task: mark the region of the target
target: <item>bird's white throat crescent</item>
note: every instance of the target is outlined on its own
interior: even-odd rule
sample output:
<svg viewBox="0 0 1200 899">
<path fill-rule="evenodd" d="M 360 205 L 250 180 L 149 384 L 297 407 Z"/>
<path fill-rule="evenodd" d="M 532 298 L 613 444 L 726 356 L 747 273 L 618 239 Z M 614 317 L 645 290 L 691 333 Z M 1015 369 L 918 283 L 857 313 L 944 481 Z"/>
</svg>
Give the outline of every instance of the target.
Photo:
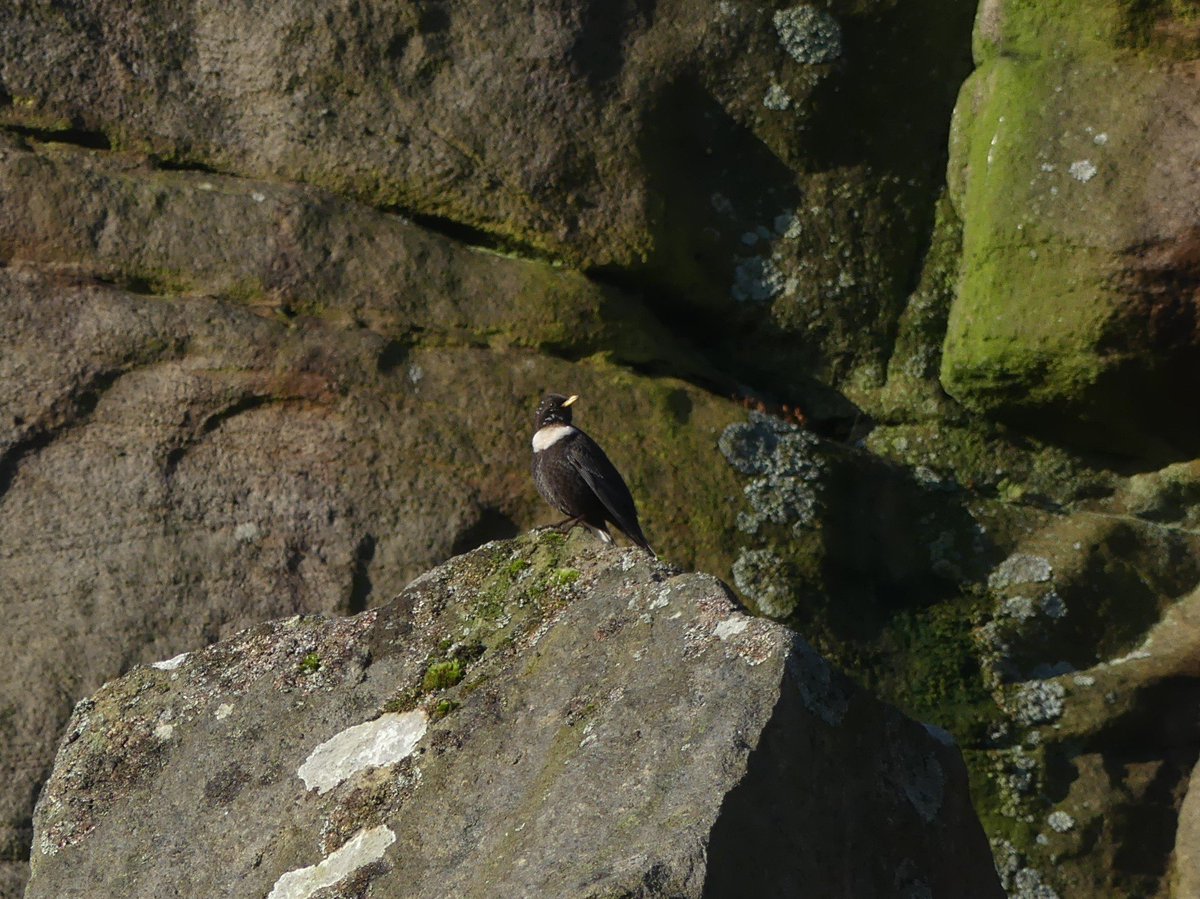
<svg viewBox="0 0 1200 899">
<path fill-rule="evenodd" d="M 539 452 L 544 451 L 566 437 L 578 431 L 572 425 L 557 424 L 544 426 L 536 431 L 532 439 L 533 452 Z"/>
</svg>

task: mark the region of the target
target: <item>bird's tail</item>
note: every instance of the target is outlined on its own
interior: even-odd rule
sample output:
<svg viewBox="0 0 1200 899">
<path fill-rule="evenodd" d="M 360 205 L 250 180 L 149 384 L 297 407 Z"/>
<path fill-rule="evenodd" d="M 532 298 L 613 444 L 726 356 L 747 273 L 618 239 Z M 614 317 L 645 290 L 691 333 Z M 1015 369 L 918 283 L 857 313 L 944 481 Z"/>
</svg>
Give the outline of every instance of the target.
<svg viewBox="0 0 1200 899">
<path fill-rule="evenodd" d="M 649 544 L 643 533 L 639 529 L 634 533 L 628 535 L 633 543 L 650 554 L 653 559 L 659 558 Z"/>
</svg>

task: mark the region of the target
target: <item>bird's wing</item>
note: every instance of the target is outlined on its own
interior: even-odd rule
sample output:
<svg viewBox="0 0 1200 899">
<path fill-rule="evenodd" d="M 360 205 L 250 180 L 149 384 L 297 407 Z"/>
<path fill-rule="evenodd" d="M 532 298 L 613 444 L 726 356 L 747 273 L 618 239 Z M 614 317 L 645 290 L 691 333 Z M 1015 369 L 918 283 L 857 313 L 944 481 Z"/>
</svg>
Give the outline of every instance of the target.
<svg viewBox="0 0 1200 899">
<path fill-rule="evenodd" d="M 571 441 L 566 454 L 568 460 L 579 473 L 606 509 L 611 520 L 627 535 L 636 542 L 644 544 L 645 540 L 638 523 L 634 501 L 623 479 L 601 448 L 585 433 L 580 431 Z"/>
</svg>

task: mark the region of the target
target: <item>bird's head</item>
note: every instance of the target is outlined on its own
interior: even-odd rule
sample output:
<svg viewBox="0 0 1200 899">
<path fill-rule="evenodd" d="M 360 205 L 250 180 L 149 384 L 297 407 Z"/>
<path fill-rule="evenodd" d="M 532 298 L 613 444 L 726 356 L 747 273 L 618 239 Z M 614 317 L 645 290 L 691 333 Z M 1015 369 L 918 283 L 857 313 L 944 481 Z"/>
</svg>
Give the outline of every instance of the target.
<svg viewBox="0 0 1200 899">
<path fill-rule="evenodd" d="M 557 394 L 549 394 L 543 398 L 538 407 L 536 415 L 536 428 L 539 429 L 547 425 L 559 424 L 570 425 L 572 417 L 572 411 L 569 407 L 579 398 L 575 395 L 568 397 Z"/>
</svg>

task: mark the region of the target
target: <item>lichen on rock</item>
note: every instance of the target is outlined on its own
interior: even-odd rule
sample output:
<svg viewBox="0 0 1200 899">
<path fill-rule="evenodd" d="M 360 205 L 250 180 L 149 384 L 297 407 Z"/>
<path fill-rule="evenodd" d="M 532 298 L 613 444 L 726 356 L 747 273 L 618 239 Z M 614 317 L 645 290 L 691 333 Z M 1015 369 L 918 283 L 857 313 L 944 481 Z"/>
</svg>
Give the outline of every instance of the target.
<svg viewBox="0 0 1200 899">
<path fill-rule="evenodd" d="M 37 853 L 29 897 L 70 895 L 85 881 L 88 889 L 158 892 L 258 894 L 291 899 L 370 888 L 375 896 L 621 895 L 641 885 L 643 896 L 731 895 L 729 877 L 745 861 L 744 820 L 784 821 L 754 843 L 753 889 L 824 883 L 829 859 L 847 851 L 844 827 L 834 843 L 813 822 L 852 804 L 851 826 L 880 848 L 857 876 L 873 883 L 900 865 L 935 889 L 969 888 L 974 896 L 1000 896 L 984 838 L 971 811 L 958 751 L 859 689 L 786 628 L 737 612 L 727 588 L 711 577 L 683 574 L 633 549 L 600 548 L 587 534 L 534 533 L 511 542 L 490 543 L 420 577 L 389 604 L 353 618 L 272 623 L 195 653 L 171 672 L 145 667 L 107 686 L 80 710 L 37 811 L 38 835 L 57 833 L 67 808 L 86 811 L 87 827 L 58 850 Z M 421 684 L 431 652 L 445 652 L 448 641 L 480 642 L 463 679 L 436 691 L 458 703 L 452 714 L 431 720 L 422 710 L 384 712 L 398 684 Z M 167 720 L 180 724 L 166 749 L 112 741 L 132 724 Z M 319 646 L 329 664 L 298 682 L 293 667 L 298 642 Z M 71 773 L 107 767 L 138 772 L 115 792 Z M 785 853 L 777 843 L 807 829 L 804 853 Z M 359 677 L 336 676 L 340 658 L 363 659 Z M 237 704 L 220 720 L 208 713 L 233 694 Z M 327 678 L 318 690 L 302 688 L 317 676 Z"/>
<path fill-rule="evenodd" d="M 777 11 L 772 18 L 781 42 L 788 53 L 796 62 L 803 64 L 827 63 L 838 59 L 842 53 L 842 34 L 837 21 L 831 14 L 814 6 L 800 5 Z"/>
</svg>

